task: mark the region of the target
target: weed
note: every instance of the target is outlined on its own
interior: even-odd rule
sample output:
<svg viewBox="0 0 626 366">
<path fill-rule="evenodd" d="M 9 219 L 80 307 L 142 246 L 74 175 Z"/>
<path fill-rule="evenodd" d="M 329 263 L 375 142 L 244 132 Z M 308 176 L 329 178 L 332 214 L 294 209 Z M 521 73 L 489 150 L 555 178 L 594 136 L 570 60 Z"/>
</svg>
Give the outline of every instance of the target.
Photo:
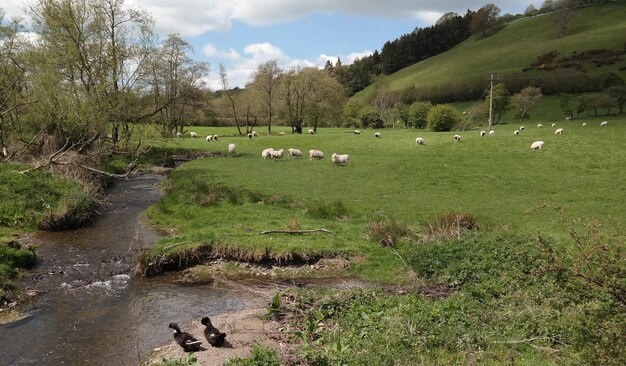
<svg viewBox="0 0 626 366">
<path fill-rule="evenodd" d="M 460 239 L 461 233 L 465 231 L 476 230 L 479 228 L 476 216 L 472 214 L 456 212 L 451 212 L 440 216 L 430 223 L 430 221 L 425 224 L 425 231 L 421 236 L 422 240 L 426 242 L 438 239 L 439 238 L 455 238 Z"/>
<path fill-rule="evenodd" d="M 369 222 L 368 227 L 367 236 L 369 240 L 375 241 L 384 246 L 393 247 L 401 240 L 405 240 L 411 238 L 414 234 L 414 229 L 401 220 L 389 218 L 382 219 L 384 220 Z"/>
<path fill-rule="evenodd" d="M 337 199 L 331 202 L 321 201 L 317 201 L 310 204 L 308 208 L 308 213 L 312 216 L 317 218 L 326 219 L 337 218 L 348 214 L 348 210 L 341 199 Z"/>
<path fill-rule="evenodd" d="M 283 365 L 282 361 L 275 351 L 268 347 L 257 343 L 252 346 L 251 351 L 251 356 L 248 358 L 237 358 L 229 360 L 225 365 L 226 366 L 279 366 Z"/>
</svg>

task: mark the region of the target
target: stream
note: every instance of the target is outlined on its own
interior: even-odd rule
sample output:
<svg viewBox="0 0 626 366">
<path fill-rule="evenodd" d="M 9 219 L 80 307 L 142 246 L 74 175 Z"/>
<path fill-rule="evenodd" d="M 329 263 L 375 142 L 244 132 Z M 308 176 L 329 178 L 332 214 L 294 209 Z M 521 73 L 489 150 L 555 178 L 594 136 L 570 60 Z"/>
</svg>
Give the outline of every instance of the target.
<svg viewBox="0 0 626 366">
<path fill-rule="evenodd" d="M 133 277 L 132 256 L 139 249 L 149 247 L 160 235 L 141 223 L 141 213 L 160 198 L 157 185 L 164 177 L 157 175 L 142 175 L 129 180 L 116 182 L 107 192 L 108 205 L 91 226 L 74 230 L 40 233 L 37 238 L 40 242 L 37 253 L 39 262 L 24 281 L 23 289 L 39 291 L 43 293 L 27 310 L 30 315 L 24 319 L 7 325 L 0 325 L 0 365 L 137 365 L 143 357 L 155 348 L 171 341 L 172 333 L 167 327 L 170 322 L 178 322 L 184 330 L 190 321 L 206 315 L 212 316 L 252 307 L 266 306 L 265 300 L 243 290 L 210 285 L 198 286 L 183 286 L 175 284 L 165 276 L 149 280 Z"/>
</svg>

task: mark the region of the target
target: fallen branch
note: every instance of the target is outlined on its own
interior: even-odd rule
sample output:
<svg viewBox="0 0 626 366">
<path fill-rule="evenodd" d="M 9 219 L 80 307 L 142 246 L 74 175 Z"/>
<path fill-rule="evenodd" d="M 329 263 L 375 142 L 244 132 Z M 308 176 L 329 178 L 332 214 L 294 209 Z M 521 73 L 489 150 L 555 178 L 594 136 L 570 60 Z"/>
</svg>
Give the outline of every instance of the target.
<svg viewBox="0 0 626 366">
<path fill-rule="evenodd" d="M 263 231 L 259 234 L 265 235 L 263 234 L 284 234 L 299 235 L 318 232 L 322 232 L 337 236 L 337 234 L 326 229 L 320 228 L 322 229 L 302 230 L 271 230 Z"/>
</svg>

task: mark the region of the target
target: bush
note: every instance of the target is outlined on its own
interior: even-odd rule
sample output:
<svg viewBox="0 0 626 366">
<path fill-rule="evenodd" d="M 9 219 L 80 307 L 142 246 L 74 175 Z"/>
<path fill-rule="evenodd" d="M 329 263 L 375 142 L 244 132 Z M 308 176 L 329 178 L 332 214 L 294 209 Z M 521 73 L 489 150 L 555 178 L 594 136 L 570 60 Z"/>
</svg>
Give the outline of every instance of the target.
<svg viewBox="0 0 626 366">
<path fill-rule="evenodd" d="M 443 105 L 437 105 L 431 108 L 427 116 L 428 124 L 429 129 L 436 132 L 450 131 L 460 122 L 461 118 L 457 110 L 453 107 L 449 105 L 445 104 Z"/>
<path fill-rule="evenodd" d="M 428 122 L 427 118 L 428 114 L 432 107 L 432 103 L 428 101 L 419 101 L 410 105 L 409 110 L 409 121 L 410 127 L 422 129 L 426 128 Z"/>
<path fill-rule="evenodd" d="M 379 112 L 368 112 L 361 117 L 361 123 L 364 129 L 365 128 L 384 128 L 384 122 Z"/>
</svg>

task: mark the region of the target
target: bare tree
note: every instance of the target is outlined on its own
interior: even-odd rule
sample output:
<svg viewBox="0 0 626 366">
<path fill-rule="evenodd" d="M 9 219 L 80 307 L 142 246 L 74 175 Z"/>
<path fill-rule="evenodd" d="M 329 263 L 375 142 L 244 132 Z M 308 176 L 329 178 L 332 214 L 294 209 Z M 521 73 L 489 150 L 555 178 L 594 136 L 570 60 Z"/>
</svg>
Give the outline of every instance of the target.
<svg viewBox="0 0 626 366">
<path fill-rule="evenodd" d="M 525 118 L 530 109 L 536 105 L 541 99 L 542 95 L 541 89 L 537 87 L 529 86 L 520 91 L 520 93 L 513 95 L 511 98 L 513 104 L 517 110 L 520 116 L 520 122 Z"/>
<path fill-rule="evenodd" d="M 238 117 L 236 105 L 235 101 L 230 90 L 228 79 L 227 71 L 224 65 L 220 63 L 219 70 L 220 79 L 222 86 L 222 88 L 228 99 L 230 103 L 232 110 L 234 121 L 236 125 L 239 135 L 242 134 Z"/>
<path fill-rule="evenodd" d="M 498 16 L 501 10 L 501 9 L 492 3 L 490 3 L 485 5 L 481 8 L 475 13 L 474 13 L 470 22 L 469 29 L 472 34 L 476 34 L 479 33 L 483 36 L 487 36 L 488 31 L 494 28 L 498 23 Z"/>
</svg>

